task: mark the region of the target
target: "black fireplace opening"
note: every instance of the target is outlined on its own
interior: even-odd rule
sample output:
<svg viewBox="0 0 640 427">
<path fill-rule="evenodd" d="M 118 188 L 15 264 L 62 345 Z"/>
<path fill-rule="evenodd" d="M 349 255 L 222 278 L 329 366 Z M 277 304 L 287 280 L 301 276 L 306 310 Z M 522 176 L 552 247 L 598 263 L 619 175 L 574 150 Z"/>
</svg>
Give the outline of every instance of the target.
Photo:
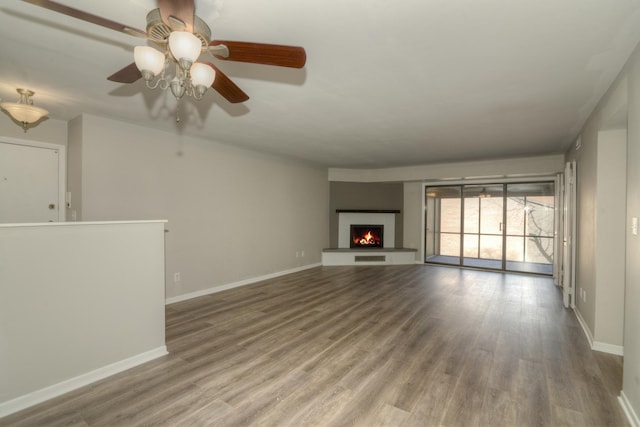
<svg viewBox="0 0 640 427">
<path fill-rule="evenodd" d="M 350 248 L 383 248 L 383 237 L 384 225 L 368 225 L 352 224 L 350 227 L 351 233 Z"/>
</svg>

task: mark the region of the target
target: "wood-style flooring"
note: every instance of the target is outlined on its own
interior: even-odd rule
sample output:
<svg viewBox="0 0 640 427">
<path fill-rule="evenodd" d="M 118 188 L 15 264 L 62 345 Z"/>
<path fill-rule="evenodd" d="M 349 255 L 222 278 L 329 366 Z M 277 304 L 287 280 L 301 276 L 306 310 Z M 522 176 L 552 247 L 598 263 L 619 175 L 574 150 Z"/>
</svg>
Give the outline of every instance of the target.
<svg viewBox="0 0 640 427">
<path fill-rule="evenodd" d="M 622 358 L 592 351 L 573 313 L 561 305 L 561 294 L 549 278 L 431 266 L 395 266 L 322 267 L 167 306 L 166 333 L 169 355 L 0 420 L 1 426 L 134 426 L 138 425 L 207 426 L 627 426 L 616 398 L 621 388 Z"/>
</svg>

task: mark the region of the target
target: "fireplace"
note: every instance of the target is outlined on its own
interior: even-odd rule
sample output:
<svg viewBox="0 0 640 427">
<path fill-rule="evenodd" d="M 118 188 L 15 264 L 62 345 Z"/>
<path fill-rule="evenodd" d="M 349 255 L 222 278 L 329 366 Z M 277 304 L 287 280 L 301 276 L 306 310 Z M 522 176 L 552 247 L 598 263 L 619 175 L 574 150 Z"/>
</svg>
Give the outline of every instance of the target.
<svg viewBox="0 0 640 427">
<path fill-rule="evenodd" d="M 350 233 L 351 237 L 350 242 L 350 248 L 383 248 L 383 243 L 384 225 L 379 224 L 377 225 L 351 224 L 350 227 Z"/>
<path fill-rule="evenodd" d="M 395 246 L 395 220 L 400 211 L 362 210 L 345 210 L 335 209 L 338 216 L 338 236 L 337 249 L 365 250 L 373 248 L 388 249 L 393 249 Z M 378 246 L 373 246 L 369 245 L 365 246 L 354 246 L 352 230 L 352 226 L 377 227 L 382 226 L 383 228 L 380 233 L 380 242 Z"/>
</svg>

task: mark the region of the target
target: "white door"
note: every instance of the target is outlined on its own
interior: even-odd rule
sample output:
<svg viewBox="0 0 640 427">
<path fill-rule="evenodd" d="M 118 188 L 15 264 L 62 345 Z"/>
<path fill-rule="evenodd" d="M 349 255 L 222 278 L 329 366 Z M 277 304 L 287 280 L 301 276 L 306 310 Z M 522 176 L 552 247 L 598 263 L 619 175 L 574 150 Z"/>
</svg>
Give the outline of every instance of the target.
<svg viewBox="0 0 640 427">
<path fill-rule="evenodd" d="M 564 252 L 564 236 L 563 232 L 564 202 L 564 173 L 558 173 L 556 177 L 555 188 L 554 224 L 554 264 L 553 271 L 554 283 L 558 286 L 562 286 L 562 271 Z"/>
<path fill-rule="evenodd" d="M 11 143 L 0 142 L 0 223 L 20 223 L 51 222 L 60 221 L 59 190 L 60 183 L 59 178 L 59 150 Z"/>
<path fill-rule="evenodd" d="M 564 209 L 563 220 L 563 243 L 564 247 L 562 261 L 562 272 L 563 302 L 565 307 L 575 307 L 575 229 L 576 199 L 576 163 L 575 161 L 566 163 L 564 175 L 564 190 L 563 205 Z"/>
</svg>

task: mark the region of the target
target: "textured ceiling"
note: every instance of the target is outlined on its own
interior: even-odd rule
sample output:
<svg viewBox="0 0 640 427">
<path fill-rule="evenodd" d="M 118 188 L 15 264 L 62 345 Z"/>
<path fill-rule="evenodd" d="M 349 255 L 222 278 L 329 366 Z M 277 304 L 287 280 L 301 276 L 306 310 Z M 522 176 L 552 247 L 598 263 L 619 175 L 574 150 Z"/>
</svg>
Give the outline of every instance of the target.
<svg viewBox="0 0 640 427">
<path fill-rule="evenodd" d="M 640 39 L 640 0 L 407 0 L 399 2 L 326 0 L 196 0 L 196 13 L 212 27 L 213 38 L 305 46 L 308 64 L 301 70 L 215 60 L 217 66 L 252 98 L 243 104 L 231 104 L 211 90 L 201 102 L 187 99 L 180 102 L 181 125 L 175 123 L 176 102 L 168 92 L 147 90 L 141 80 L 128 86 L 107 81 L 105 77 L 133 61 L 133 49 L 141 40 L 15 0 L 0 3 L 0 98 L 14 101 L 16 86 L 36 90 L 35 104 L 49 110 L 53 119 L 68 120 L 86 112 L 173 132 L 302 159 L 326 166 L 365 168 L 562 153 L 576 137 L 579 130 Z M 154 0 L 58 0 L 59 2 L 143 30 L 147 11 L 155 7 Z"/>
</svg>

